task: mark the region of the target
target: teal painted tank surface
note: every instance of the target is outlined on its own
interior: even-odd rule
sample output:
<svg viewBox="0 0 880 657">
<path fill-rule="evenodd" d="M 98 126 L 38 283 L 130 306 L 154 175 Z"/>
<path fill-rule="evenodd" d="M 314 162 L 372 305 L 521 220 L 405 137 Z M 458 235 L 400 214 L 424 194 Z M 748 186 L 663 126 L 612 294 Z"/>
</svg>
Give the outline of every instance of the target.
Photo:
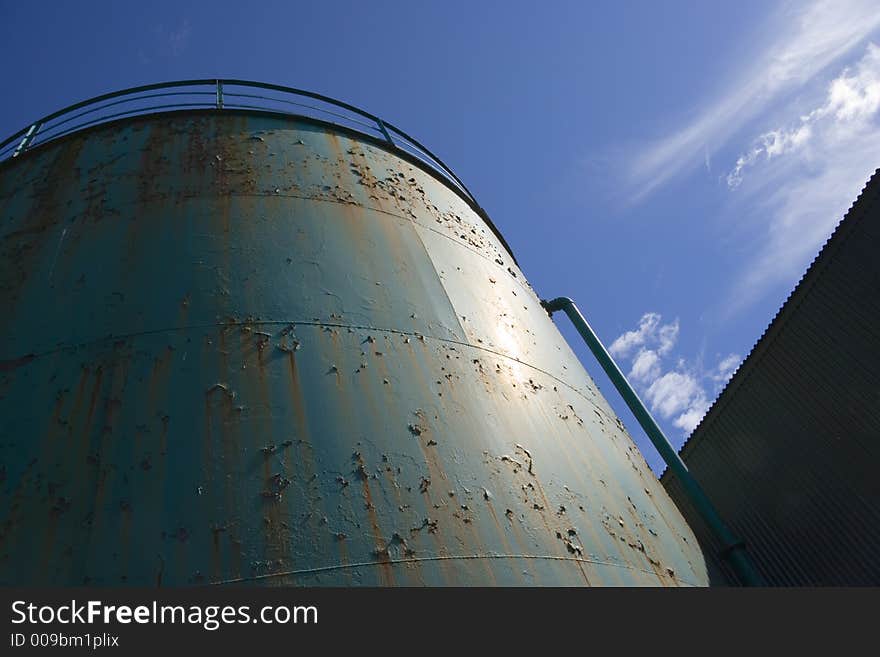
<svg viewBox="0 0 880 657">
<path fill-rule="evenodd" d="M 255 112 L 198 110 L 127 118 L 74 132 L 0 163 L 0 585 L 173 585 L 255 583 L 279 585 L 706 585 L 705 562 L 692 533 L 609 406 L 565 342 L 498 236 L 448 180 L 382 142 L 314 120 Z"/>
</svg>

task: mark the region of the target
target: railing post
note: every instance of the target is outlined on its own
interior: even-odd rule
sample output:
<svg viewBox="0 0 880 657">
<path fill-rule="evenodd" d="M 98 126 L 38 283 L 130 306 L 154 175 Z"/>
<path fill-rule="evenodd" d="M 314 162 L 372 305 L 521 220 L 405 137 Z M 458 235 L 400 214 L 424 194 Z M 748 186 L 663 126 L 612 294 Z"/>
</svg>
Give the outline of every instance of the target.
<svg viewBox="0 0 880 657">
<path fill-rule="evenodd" d="M 376 121 L 379 128 L 388 143 L 393 146 L 397 146 L 396 145 L 386 127 L 384 123 L 381 119 L 377 117 Z"/>
<path fill-rule="evenodd" d="M 39 122 L 32 124 L 11 156 L 16 157 L 28 148 L 42 125 L 42 123 Z"/>
<path fill-rule="evenodd" d="M 222 81 L 218 79 L 216 82 L 216 105 L 217 109 L 223 109 L 223 92 Z"/>
</svg>

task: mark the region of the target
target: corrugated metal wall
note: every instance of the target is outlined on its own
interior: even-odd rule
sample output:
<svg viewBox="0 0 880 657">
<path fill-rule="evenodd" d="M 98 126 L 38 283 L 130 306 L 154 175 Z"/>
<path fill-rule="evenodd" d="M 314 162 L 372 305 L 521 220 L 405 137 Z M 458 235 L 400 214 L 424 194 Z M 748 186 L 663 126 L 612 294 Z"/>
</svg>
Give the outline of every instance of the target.
<svg viewBox="0 0 880 657">
<path fill-rule="evenodd" d="M 683 458 L 739 537 L 745 541 L 765 579 L 772 585 L 880 585 L 880 379 L 880 172 L 875 174 L 763 336 L 682 450 Z M 714 557 L 718 547 L 683 496 L 679 482 L 668 471 L 661 480 L 684 512 L 706 549 L 714 582 L 737 581 L 731 571 Z"/>
</svg>

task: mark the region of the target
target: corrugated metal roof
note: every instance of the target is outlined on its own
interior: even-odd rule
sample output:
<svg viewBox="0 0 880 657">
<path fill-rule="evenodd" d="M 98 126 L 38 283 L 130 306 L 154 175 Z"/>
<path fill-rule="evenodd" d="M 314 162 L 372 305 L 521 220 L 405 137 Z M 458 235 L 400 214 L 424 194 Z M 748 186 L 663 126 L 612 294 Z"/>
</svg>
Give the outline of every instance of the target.
<svg viewBox="0 0 880 657">
<path fill-rule="evenodd" d="M 877 468 L 880 431 L 880 210 L 880 173 L 878 169 L 742 364 L 681 450 L 683 458 L 738 536 L 745 540 L 767 582 L 777 585 L 841 585 L 880 584 L 880 479 Z M 712 560 L 718 547 L 683 495 L 678 481 L 668 471 L 661 479 L 682 510 Z M 737 581 L 723 563 L 714 562 L 716 580 Z"/>
</svg>

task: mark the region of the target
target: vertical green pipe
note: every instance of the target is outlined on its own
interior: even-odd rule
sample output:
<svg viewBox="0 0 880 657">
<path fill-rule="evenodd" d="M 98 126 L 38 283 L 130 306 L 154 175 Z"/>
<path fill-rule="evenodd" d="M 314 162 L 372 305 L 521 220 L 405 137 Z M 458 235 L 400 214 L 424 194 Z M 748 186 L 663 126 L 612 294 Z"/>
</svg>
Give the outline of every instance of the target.
<svg viewBox="0 0 880 657">
<path fill-rule="evenodd" d="M 762 586 L 764 582 L 751 560 L 743 542 L 737 539 L 721 518 L 714 506 L 669 441 L 573 301 L 565 296 L 548 301 L 540 302 L 550 315 L 559 310 L 563 310 L 577 329 L 588 346 L 639 422 L 645 432 L 668 466 L 680 481 L 687 496 L 712 531 L 716 534 L 722 545 L 721 556 L 728 561 L 745 586 Z"/>
</svg>

